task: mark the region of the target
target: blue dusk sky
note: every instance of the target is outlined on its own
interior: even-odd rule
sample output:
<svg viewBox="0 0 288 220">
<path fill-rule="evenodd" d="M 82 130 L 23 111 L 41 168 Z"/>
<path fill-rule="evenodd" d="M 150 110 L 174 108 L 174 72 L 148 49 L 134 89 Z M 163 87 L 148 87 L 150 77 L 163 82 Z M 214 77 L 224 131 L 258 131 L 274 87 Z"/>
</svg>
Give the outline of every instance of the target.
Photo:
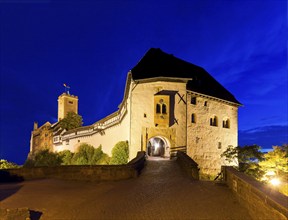
<svg viewBox="0 0 288 220">
<path fill-rule="evenodd" d="M 287 1 L 283 0 L 204 0 L 176 1 L 100 0 L 89 1 L 51 0 L 0 0 L 0 118 L 0 157 L 23 165 L 29 151 L 30 139 L 33 122 L 38 121 L 40 126 L 47 121 L 57 122 L 57 97 L 64 92 L 63 82 L 71 87 L 70 93 L 79 96 L 79 114 L 84 118 L 84 125 L 89 125 L 115 111 L 123 98 L 126 77 L 129 70 L 133 68 L 150 48 L 159 48 L 168 53 L 205 69 L 237 98 L 244 106 L 239 108 L 239 145 L 257 144 L 265 148 L 287 143 L 288 124 L 287 111 Z"/>
</svg>

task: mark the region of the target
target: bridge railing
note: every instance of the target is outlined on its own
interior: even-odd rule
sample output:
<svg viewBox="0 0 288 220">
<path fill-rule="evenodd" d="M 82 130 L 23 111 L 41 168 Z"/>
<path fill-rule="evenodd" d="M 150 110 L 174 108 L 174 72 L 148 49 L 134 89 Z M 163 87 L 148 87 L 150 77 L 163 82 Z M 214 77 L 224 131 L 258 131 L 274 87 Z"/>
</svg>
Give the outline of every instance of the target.
<svg viewBox="0 0 288 220">
<path fill-rule="evenodd" d="M 243 173 L 238 171 L 232 167 L 223 166 L 222 168 L 224 179 L 226 183 L 232 190 L 234 192 L 240 203 L 248 209 L 249 213 L 253 219 L 272 219 L 283 220 L 288 218 L 288 197 L 280 193 L 274 189 L 262 183 Z"/>
<path fill-rule="evenodd" d="M 199 180 L 199 171 L 198 164 L 191 158 L 185 153 L 181 151 L 177 151 L 177 155 L 176 153 L 177 158 L 176 160 L 182 169 L 184 170 L 186 174 L 194 179 Z"/>
</svg>

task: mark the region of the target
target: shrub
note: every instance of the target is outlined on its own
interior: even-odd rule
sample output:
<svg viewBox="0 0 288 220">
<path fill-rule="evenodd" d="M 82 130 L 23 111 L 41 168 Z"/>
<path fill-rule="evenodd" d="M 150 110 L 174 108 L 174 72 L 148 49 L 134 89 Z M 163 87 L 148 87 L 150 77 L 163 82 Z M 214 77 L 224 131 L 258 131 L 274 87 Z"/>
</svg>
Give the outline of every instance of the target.
<svg viewBox="0 0 288 220">
<path fill-rule="evenodd" d="M 79 165 L 96 165 L 101 158 L 103 154 L 102 148 L 101 144 L 98 148 L 95 148 L 91 145 L 84 143 L 79 146 L 78 150 L 74 155 L 72 159 L 72 164 Z"/>
<path fill-rule="evenodd" d="M 61 158 L 57 155 L 59 154 L 51 152 L 47 149 L 39 151 L 35 154 L 34 159 L 27 159 L 24 165 L 25 167 L 38 166 L 57 166 L 61 164 Z"/>
<path fill-rule="evenodd" d="M 129 149 L 128 142 L 124 141 L 120 141 L 113 147 L 112 152 L 112 156 L 110 162 L 110 164 L 126 164 L 128 162 L 129 156 Z"/>
<path fill-rule="evenodd" d="M 103 153 L 101 157 L 97 162 L 98 165 L 109 165 L 110 163 L 110 158 L 107 154 Z"/>
<path fill-rule="evenodd" d="M 0 162 L 0 169 L 7 169 L 18 168 L 20 167 L 16 164 L 12 162 L 8 162 L 7 160 L 1 159 Z"/>
<path fill-rule="evenodd" d="M 61 159 L 62 163 L 61 161 L 61 165 L 71 165 L 72 163 L 72 159 L 74 154 L 70 151 L 69 150 L 65 150 L 58 153 L 58 154 Z"/>
</svg>

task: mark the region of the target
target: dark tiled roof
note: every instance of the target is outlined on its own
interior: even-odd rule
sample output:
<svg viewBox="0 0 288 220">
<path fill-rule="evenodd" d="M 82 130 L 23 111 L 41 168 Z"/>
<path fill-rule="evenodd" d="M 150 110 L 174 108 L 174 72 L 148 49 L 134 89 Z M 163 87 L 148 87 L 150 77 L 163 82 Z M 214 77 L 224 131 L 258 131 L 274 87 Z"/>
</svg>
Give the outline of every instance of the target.
<svg viewBox="0 0 288 220">
<path fill-rule="evenodd" d="M 195 65 L 182 60 L 164 52 L 159 49 L 151 48 L 144 56 L 140 61 L 131 71 L 133 80 L 138 80 L 159 77 L 184 78 L 192 78 L 192 80 L 189 80 L 187 84 L 187 90 L 193 91 L 199 93 L 207 95 L 221 99 L 241 105 L 241 103 L 227 90 L 219 83 L 205 70 L 201 67 Z"/>
</svg>

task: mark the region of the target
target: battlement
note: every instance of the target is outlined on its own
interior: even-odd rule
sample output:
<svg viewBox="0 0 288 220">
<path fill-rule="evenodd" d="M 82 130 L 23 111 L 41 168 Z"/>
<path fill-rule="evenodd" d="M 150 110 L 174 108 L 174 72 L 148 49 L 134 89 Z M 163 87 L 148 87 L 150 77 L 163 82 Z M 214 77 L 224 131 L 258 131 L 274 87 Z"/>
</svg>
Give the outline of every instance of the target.
<svg viewBox="0 0 288 220">
<path fill-rule="evenodd" d="M 78 96 L 72 95 L 65 92 L 61 94 L 58 98 L 65 96 L 69 96 L 67 97 L 78 99 Z"/>
</svg>

